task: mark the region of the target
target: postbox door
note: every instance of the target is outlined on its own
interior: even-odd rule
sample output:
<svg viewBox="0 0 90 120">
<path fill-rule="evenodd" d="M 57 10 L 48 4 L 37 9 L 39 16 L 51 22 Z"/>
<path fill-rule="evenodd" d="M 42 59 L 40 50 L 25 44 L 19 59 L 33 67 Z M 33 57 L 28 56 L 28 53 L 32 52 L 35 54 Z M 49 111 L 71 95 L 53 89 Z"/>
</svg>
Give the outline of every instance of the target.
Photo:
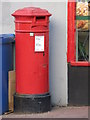
<svg viewBox="0 0 90 120">
<path fill-rule="evenodd" d="M 44 90 L 47 89 L 48 92 L 49 89 L 49 84 L 48 86 L 49 75 L 48 74 L 49 70 L 48 72 L 49 66 L 48 68 L 49 64 L 49 59 L 48 55 L 49 51 L 49 46 L 48 35 L 47 37 L 46 33 L 35 33 L 34 36 L 34 41 L 33 39 L 34 43 L 34 45 L 33 43 L 34 47 L 33 49 L 37 62 L 35 63 L 37 63 L 36 67 L 37 65 L 38 80 L 39 81 L 40 81 L 42 85 L 41 86 L 45 87 Z M 37 78 L 37 75 L 36 76 Z"/>
<path fill-rule="evenodd" d="M 16 78 L 18 82 L 17 83 L 17 91 L 20 91 L 22 94 L 25 90 L 27 94 L 32 93 L 32 94 L 43 93 L 48 92 L 49 88 L 48 80 L 49 76 L 48 73 L 49 65 L 48 50 L 49 52 L 48 47 L 49 49 L 48 35 L 45 34 L 47 33 L 17 33 L 16 36 L 16 53 L 17 57 L 16 62 L 16 71 L 17 73 Z M 40 47 L 37 45 L 42 45 L 39 49 L 38 47 Z M 35 50 L 35 45 L 37 44 L 36 48 Z M 36 38 L 36 42 L 35 44 L 35 40 Z M 23 91 L 21 90 L 23 87 Z M 19 39 L 19 40 L 17 39 L 18 37 Z M 37 41 L 38 39 L 39 41 L 39 42 Z M 21 87 L 18 87 L 19 86 Z"/>
</svg>

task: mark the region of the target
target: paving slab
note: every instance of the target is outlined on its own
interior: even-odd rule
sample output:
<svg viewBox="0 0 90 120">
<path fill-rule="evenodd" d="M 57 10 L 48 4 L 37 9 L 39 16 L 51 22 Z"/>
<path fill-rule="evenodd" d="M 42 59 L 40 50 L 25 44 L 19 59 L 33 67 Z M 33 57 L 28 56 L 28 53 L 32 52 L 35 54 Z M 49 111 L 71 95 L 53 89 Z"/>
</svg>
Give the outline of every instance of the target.
<svg viewBox="0 0 90 120">
<path fill-rule="evenodd" d="M 13 113 L 6 115 L 2 115 L 2 118 L 88 118 L 89 108 L 88 106 L 84 106 L 82 107 L 53 107 L 51 111 L 44 113 L 30 114 L 19 114 Z"/>
</svg>

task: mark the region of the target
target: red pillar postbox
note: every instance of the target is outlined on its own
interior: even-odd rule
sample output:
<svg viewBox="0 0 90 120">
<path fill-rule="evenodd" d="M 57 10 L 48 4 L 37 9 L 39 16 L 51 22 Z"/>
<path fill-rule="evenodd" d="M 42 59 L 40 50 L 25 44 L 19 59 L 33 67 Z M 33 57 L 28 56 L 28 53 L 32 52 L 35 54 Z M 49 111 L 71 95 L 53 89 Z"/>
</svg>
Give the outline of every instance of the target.
<svg viewBox="0 0 90 120">
<path fill-rule="evenodd" d="M 45 112 L 50 110 L 50 103 L 49 84 L 49 18 L 51 15 L 47 10 L 33 7 L 29 7 L 27 8 L 19 9 L 12 14 L 15 18 L 15 42 L 16 62 L 16 94 L 14 95 L 15 105 L 15 112 Z"/>
</svg>

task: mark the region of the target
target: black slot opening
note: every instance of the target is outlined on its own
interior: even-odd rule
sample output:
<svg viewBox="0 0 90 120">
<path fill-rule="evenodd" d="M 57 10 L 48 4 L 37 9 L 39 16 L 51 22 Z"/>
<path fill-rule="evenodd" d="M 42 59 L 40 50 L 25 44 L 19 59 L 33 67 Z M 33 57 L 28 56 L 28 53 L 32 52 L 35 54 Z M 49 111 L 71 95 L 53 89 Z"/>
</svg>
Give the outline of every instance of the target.
<svg viewBox="0 0 90 120">
<path fill-rule="evenodd" d="M 41 21 L 45 20 L 45 16 L 37 16 L 36 19 L 36 21 Z"/>
</svg>

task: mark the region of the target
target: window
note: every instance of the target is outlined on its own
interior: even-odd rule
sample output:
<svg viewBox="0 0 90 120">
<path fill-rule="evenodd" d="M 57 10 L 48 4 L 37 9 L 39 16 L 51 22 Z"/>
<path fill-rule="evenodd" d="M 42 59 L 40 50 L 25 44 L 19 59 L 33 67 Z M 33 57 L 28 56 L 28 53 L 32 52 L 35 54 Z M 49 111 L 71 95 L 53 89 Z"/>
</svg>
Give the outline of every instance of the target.
<svg viewBox="0 0 90 120">
<path fill-rule="evenodd" d="M 82 2 L 82 0 L 78 0 L 76 4 L 76 61 L 88 61 L 90 60 L 89 53 L 89 41 L 90 37 L 89 24 L 89 4 L 87 0 L 83 0 Z"/>
<path fill-rule="evenodd" d="M 67 62 L 72 64 L 73 65 L 88 66 L 90 62 L 90 1 L 88 0 L 79 0 L 72 2 L 68 2 L 68 38 L 67 55 Z"/>
</svg>

